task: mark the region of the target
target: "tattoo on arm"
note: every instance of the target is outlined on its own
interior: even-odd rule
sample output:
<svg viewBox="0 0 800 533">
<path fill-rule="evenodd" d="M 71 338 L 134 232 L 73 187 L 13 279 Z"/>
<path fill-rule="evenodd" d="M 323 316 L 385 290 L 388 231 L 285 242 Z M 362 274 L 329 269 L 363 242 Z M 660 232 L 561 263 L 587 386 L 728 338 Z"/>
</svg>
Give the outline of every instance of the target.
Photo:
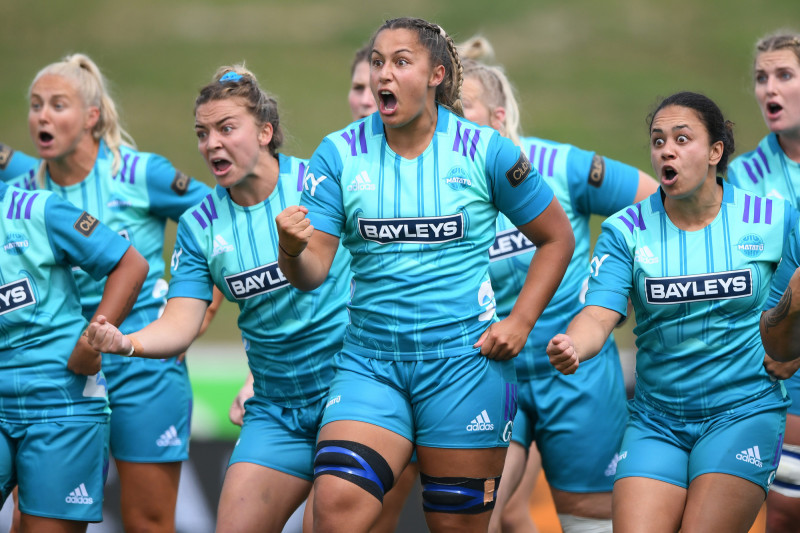
<svg viewBox="0 0 800 533">
<path fill-rule="evenodd" d="M 792 300 L 792 292 L 791 288 L 787 288 L 780 300 L 773 309 L 769 310 L 765 315 L 764 320 L 765 330 L 769 331 L 770 327 L 775 327 L 788 316 Z"/>
</svg>

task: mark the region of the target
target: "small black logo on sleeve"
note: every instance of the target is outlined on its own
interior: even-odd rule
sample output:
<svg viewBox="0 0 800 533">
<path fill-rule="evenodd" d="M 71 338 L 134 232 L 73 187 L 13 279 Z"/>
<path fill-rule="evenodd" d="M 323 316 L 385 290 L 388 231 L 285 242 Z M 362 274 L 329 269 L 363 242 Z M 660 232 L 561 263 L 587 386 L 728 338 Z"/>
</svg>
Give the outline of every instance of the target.
<svg viewBox="0 0 800 533">
<path fill-rule="evenodd" d="M 531 171 L 531 165 L 528 159 L 524 153 L 520 152 L 520 157 L 516 162 L 506 173 L 507 178 L 512 187 L 517 187 L 524 181 Z"/>
<path fill-rule="evenodd" d="M 175 177 L 171 185 L 171 189 L 180 196 L 184 195 L 187 192 L 191 178 L 184 173 L 176 169 Z"/>
<path fill-rule="evenodd" d="M 605 162 L 602 156 L 595 154 L 593 157 L 588 177 L 588 182 L 590 186 L 600 188 L 604 179 L 605 169 Z"/>
<path fill-rule="evenodd" d="M 78 232 L 87 237 L 89 237 L 93 232 L 99 224 L 99 220 L 91 215 L 84 211 L 80 216 L 74 225 L 74 227 Z"/>
</svg>

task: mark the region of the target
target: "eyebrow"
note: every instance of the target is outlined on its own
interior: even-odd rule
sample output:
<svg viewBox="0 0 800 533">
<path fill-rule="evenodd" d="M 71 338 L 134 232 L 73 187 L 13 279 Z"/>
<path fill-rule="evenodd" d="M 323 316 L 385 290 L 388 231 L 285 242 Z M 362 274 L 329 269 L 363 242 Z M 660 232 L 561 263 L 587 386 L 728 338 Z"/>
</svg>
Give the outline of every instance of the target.
<svg viewBox="0 0 800 533">
<path fill-rule="evenodd" d="M 683 129 L 687 129 L 691 130 L 691 128 L 686 124 L 680 124 L 676 126 L 674 126 L 671 130 L 671 131 L 675 131 Z M 650 133 L 663 133 L 663 130 L 660 128 L 653 128 Z"/>
<path fill-rule="evenodd" d="M 396 55 L 402 53 L 413 53 L 412 49 L 402 48 L 400 49 L 399 49 L 389 53 L 388 55 Z M 383 56 L 385 55 L 376 49 L 373 49 L 371 53 L 374 53 Z"/>
<path fill-rule="evenodd" d="M 232 116 L 226 116 L 224 117 L 218 121 L 212 124 L 212 126 L 219 126 L 231 119 L 235 117 Z M 195 124 L 195 128 L 204 128 L 207 127 L 196 122 Z"/>
</svg>

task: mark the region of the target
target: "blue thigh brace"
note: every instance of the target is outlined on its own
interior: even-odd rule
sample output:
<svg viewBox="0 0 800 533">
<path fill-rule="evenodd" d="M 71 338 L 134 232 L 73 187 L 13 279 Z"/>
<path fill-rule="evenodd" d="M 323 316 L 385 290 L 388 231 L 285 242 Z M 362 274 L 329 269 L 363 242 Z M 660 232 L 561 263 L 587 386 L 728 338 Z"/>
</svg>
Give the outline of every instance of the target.
<svg viewBox="0 0 800 533">
<path fill-rule="evenodd" d="M 342 478 L 359 486 L 374 496 L 382 503 L 384 494 L 393 486 L 394 480 L 393 472 L 386 461 L 379 453 L 365 445 L 356 442 L 339 440 L 327 440 L 318 442 L 314 463 L 314 478 L 327 474 Z"/>
<path fill-rule="evenodd" d="M 501 476 L 494 478 L 477 478 L 449 477 L 439 478 L 421 474 L 423 507 L 426 512 L 437 512 L 459 514 L 478 514 L 493 509 Z"/>
</svg>

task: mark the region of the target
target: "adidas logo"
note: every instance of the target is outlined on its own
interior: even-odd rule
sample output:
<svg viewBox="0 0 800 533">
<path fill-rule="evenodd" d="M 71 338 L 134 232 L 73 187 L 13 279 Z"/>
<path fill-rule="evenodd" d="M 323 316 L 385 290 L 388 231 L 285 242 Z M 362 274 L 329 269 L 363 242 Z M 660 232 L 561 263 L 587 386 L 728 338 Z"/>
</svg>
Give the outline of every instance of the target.
<svg viewBox="0 0 800 533">
<path fill-rule="evenodd" d="M 84 482 L 79 485 L 79 486 L 69 493 L 69 494 L 64 500 L 68 503 L 78 504 L 89 505 L 94 503 L 93 498 L 89 496 L 86 490 Z"/>
<path fill-rule="evenodd" d="M 157 446 L 161 447 L 176 446 L 180 446 L 182 443 L 181 439 L 177 437 L 177 431 L 173 424 L 168 429 L 168 430 L 163 433 L 156 442 Z"/>
<path fill-rule="evenodd" d="M 780 200 L 784 200 L 784 198 L 780 193 L 780 192 L 775 189 L 772 189 L 766 196 L 769 198 L 776 198 Z"/>
<path fill-rule="evenodd" d="M 758 446 L 755 446 L 742 451 L 736 455 L 736 459 L 752 464 L 760 468 L 763 467 Z"/>
<path fill-rule="evenodd" d="M 347 189 L 349 191 L 373 191 L 377 188 L 371 181 L 366 171 L 362 171 L 361 173 L 356 175 L 356 176 L 348 186 Z"/>
<path fill-rule="evenodd" d="M 486 410 L 484 410 L 466 426 L 466 431 L 490 431 L 494 429 L 494 424 L 490 422 L 489 416 Z"/>
<path fill-rule="evenodd" d="M 651 264 L 658 263 L 659 259 L 652 252 L 647 246 L 645 246 L 636 250 L 634 261 L 645 264 Z"/>
<path fill-rule="evenodd" d="M 627 450 L 621 454 L 615 453 L 614 456 L 604 472 L 604 475 L 607 477 L 613 476 L 616 474 L 617 466 L 618 462 L 623 459 L 627 457 Z"/>
<path fill-rule="evenodd" d="M 214 245 L 212 253 L 212 257 L 219 255 L 219 254 L 233 251 L 233 246 L 227 243 L 221 235 L 217 234 L 214 239 Z"/>
</svg>

